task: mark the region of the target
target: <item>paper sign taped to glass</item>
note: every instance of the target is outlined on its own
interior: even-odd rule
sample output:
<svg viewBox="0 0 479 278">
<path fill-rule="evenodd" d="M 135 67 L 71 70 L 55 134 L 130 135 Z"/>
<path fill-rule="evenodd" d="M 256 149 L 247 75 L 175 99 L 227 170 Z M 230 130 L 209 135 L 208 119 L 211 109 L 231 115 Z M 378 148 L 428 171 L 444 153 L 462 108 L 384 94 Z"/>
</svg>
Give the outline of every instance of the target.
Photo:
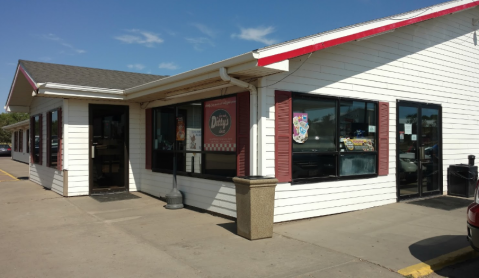
<svg viewBox="0 0 479 278">
<path fill-rule="evenodd" d="M 344 139 L 343 143 L 348 151 L 374 151 L 374 143 L 373 139 Z"/>
<path fill-rule="evenodd" d="M 308 131 L 309 127 L 308 122 L 308 114 L 306 113 L 293 113 L 293 140 L 298 143 L 303 143 L 307 141 L 308 137 Z"/>
</svg>

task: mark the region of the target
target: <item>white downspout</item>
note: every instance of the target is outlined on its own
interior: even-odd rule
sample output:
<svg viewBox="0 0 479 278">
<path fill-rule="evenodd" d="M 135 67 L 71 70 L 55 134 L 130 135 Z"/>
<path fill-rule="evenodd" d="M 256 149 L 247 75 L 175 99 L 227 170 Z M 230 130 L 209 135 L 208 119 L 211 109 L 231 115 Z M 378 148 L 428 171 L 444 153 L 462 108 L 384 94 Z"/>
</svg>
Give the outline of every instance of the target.
<svg viewBox="0 0 479 278">
<path fill-rule="evenodd" d="M 230 83 L 240 87 L 248 89 L 250 92 L 250 175 L 257 175 L 258 173 L 257 169 L 258 164 L 257 160 L 258 136 L 258 110 L 257 106 L 258 100 L 257 88 L 251 84 L 232 77 L 228 75 L 226 68 L 223 67 L 219 69 L 219 73 L 222 80 Z"/>
</svg>

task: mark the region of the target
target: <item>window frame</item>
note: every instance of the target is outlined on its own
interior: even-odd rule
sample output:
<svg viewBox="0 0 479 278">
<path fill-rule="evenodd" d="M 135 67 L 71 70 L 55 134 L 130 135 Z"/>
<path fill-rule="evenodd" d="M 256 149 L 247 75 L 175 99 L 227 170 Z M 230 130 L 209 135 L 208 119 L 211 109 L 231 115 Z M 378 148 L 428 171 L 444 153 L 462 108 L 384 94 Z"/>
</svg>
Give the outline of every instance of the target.
<svg viewBox="0 0 479 278">
<path fill-rule="evenodd" d="M 173 108 L 175 111 L 175 117 L 178 117 L 178 107 L 194 103 L 198 103 L 201 102 L 201 128 L 202 132 L 201 137 L 201 151 L 176 150 L 177 147 L 176 140 L 174 146 L 175 150 L 171 151 L 160 151 L 156 150 L 152 146 L 152 159 L 151 168 L 152 172 L 169 174 L 173 174 L 173 170 L 157 168 L 156 165 L 156 153 L 160 152 L 167 153 L 181 154 L 192 153 L 197 153 L 201 154 L 201 172 L 204 172 L 206 163 L 205 162 L 206 154 L 211 153 L 215 153 L 237 155 L 237 151 L 205 151 L 204 148 L 204 102 L 231 97 L 237 97 L 238 93 L 215 97 L 185 102 L 184 102 L 152 108 L 152 130 L 155 126 L 155 117 L 158 110 L 166 108 Z M 181 171 L 177 170 L 177 175 L 211 180 L 231 182 L 233 177 L 218 176 L 210 174 L 198 173 Z M 151 135 L 151 143 L 154 144 L 155 136 L 154 129 Z M 235 157 L 236 171 L 238 166 Z"/>
<path fill-rule="evenodd" d="M 294 99 L 296 98 L 320 100 L 322 99 L 331 100 L 335 100 L 336 114 L 335 112 L 336 122 L 336 134 L 335 138 L 336 144 L 335 143 L 336 150 L 333 152 L 295 152 L 293 144 L 291 148 L 291 166 L 294 165 L 294 154 L 334 155 L 336 168 L 334 177 L 293 178 L 291 175 L 291 185 L 335 181 L 361 179 L 365 179 L 378 177 L 378 169 L 379 165 L 378 146 L 379 146 L 378 137 L 379 132 L 377 129 L 374 136 L 375 144 L 374 151 L 362 152 L 341 152 L 339 143 L 340 131 L 341 101 L 359 101 L 369 103 L 374 103 L 375 107 L 376 123 L 376 128 L 378 128 L 379 118 L 379 101 L 351 98 L 317 95 L 309 93 L 291 92 L 292 105 L 290 119 L 291 119 L 294 112 Z M 345 155 L 353 155 L 362 154 L 365 153 L 374 153 L 376 157 L 376 173 L 372 174 L 341 176 L 340 173 L 340 156 Z M 290 140 L 293 140 L 292 136 Z"/>
<path fill-rule="evenodd" d="M 18 132 L 16 129 L 14 132 L 14 137 L 13 141 L 14 141 L 13 143 L 14 147 L 13 145 L 13 150 L 14 152 L 18 152 Z"/>
<path fill-rule="evenodd" d="M 18 151 L 23 153 L 23 129 L 20 129 L 18 132 Z"/>
<path fill-rule="evenodd" d="M 26 129 L 26 153 L 30 153 L 30 129 Z"/>
<path fill-rule="evenodd" d="M 33 164 L 42 165 L 43 163 L 43 134 L 43 117 L 42 113 L 40 113 L 31 116 L 32 121 L 32 125 L 30 128 L 30 137 L 34 137 L 30 139 L 30 143 L 32 148 L 30 150 L 30 154 L 32 157 L 31 163 Z M 38 160 L 36 163 L 35 158 L 35 134 L 37 130 L 36 131 L 35 124 L 35 118 L 38 117 L 39 123 L 39 147 Z M 32 151 L 33 148 L 33 153 Z"/>
<path fill-rule="evenodd" d="M 46 123 L 47 125 L 47 147 L 46 145 L 47 161 L 46 166 L 52 168 L 57 168 L 58 160 L 58 156 L 60 145 L 60 134 L 57 134 L 57 163 L 56 165 L 52 165 L 51 153 L 52 147 L 52 139 L 51 141 L 52 133 L 52 116 L 53 112 L 56 112 L 57 118 L 57 132 L 61 131 L 59 116 L 60 107 L 56 108 L 48 111 L 46 115 L 47 115 Z"/>
</svg>

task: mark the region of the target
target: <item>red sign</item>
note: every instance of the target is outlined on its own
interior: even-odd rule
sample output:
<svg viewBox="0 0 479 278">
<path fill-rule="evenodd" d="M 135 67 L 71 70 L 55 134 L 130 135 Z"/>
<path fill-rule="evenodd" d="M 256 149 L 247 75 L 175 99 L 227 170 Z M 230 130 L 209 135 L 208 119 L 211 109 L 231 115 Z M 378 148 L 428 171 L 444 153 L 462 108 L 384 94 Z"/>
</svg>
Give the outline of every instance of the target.
<svg viewBox="0 0 479 278">
<path fill-rule="evenodd" d="M 236 151 L 236 96 L 204 102 L 204 151 Z"/>
</svg>

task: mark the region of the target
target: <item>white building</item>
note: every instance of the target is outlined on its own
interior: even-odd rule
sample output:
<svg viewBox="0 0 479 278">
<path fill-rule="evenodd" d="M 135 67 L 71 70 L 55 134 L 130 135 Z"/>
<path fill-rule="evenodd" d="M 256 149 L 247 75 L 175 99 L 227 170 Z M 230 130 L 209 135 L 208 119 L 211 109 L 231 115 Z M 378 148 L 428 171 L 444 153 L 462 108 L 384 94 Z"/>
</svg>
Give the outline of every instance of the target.
<svg viewBox="0 0 479 278">
<path fill-rule="evenodd" d="M 26 120 L 17 123 L 2 127 L 4 130 L 8 130 L 12 132 L 12 136 L 11 143 L 12 141 L 11 150 L 11 155 L 12 159 L 20 162 L 29 163 L 30 159 L 29 150 L 29 146 L 28 142 L 29 138 L 29 131 L 30 121 Z"/>
<path fill-rule="evenodd" d="M 66 197 L 118 191 L 141 191 L 156 196 L 165 196 L 171 189 L 174 156 L 178 167 L 178 186 L 184 195 L 186 204 L 232 217 L 236 217 L 235 190 L 230 177 L 249 175 L 276 176 L 280 181 L 276 189 L 274 222 L 278 222 L 344 212 L 392 203 L 408 198 L 447 193 L 447 165 L 465 162 L 468 154 L 477 154 L 479 149 L 474 139 L 479 133 L 477 100 L 479 67 L 475 60 L 479 52 L 476 30 L 479 17 L 478 2 L 458 0 L 298 39 L 252 51 L 223 61 L 169 77 L 155 76 L 33 62 L 20 60 L 6 106 L 7 111 L 29 112 L 31 116 L 31 148 L 30 179 Z"/>
</svg>

